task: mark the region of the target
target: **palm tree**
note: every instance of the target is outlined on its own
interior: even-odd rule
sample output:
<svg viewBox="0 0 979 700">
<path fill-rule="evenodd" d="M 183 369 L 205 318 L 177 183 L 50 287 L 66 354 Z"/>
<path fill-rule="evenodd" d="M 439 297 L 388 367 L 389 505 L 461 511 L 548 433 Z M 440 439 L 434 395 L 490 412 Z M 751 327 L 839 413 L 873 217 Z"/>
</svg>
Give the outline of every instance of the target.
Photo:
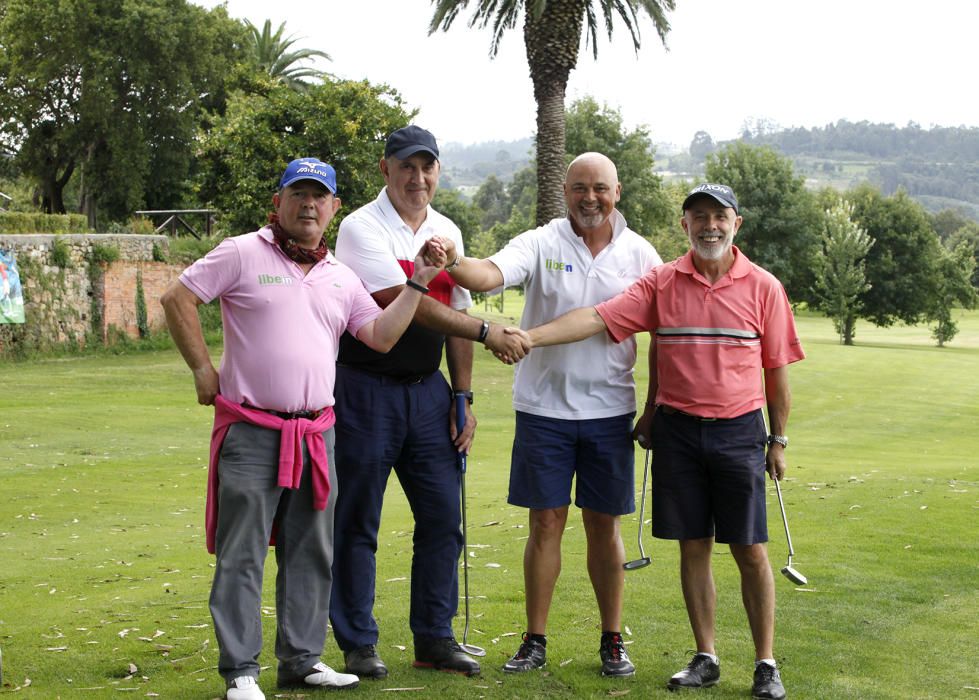
<svg viewBox="0 0 979 700">
<path fill-rule="evenodd" d="M 244 21 L 251 34 L 251 49 L 252 56 L 262 72 L 268 75 L 274 80 L 282 82 L 296 89 L 302 89 L 306 84 L 301 78 L 322 78 L 326 73 L 311 67 L 302 67 L 294 65 L 298 62 L 320 57 L 331 61 L 331 56 L 322 51 L 311 49 L 288 50 L 298 40 L 294 35 L 284 38 L 285 22 L 281 23 L 273 35 L 271 28 L 271 21 L 267 19 L 261 31 L 249 21 Z"/>
<path fill-rule="evenodd" d="M 565 213 L 562 188 L 565 165 L 565 93 L 570 72 L 576 67 L 583 25 L 596 59 L 598 30 L 601 22 L 611 39 L 615 15 L 622 19 L 630 33 L 636 52 L 640 47 L 639 14 L 642 10 L 650 17 L 663 44 L 669 28 L 666 12 L 675 8 L 675 0 L 478 0 L 468 26 L 483 28 L 491 24 L 493 33 L 490 56 L 495 58 L 503 33 L 514 27 L 522 10 L 524 14 L 524 39 L 537 108 L 537 176 L 538 190 L 537 221 L 539 226 Z M 433 0 L 435 8 L 428 33 L 448 29 L 457 17 L 469 4 L 469 0 Z"/>
</svg>

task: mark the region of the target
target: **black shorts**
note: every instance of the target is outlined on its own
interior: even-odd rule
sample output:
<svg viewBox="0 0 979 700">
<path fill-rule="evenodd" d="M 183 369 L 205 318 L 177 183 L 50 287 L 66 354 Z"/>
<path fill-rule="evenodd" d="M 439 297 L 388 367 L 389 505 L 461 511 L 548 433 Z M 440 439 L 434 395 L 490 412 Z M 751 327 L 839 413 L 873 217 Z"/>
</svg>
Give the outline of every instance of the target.
<svg viewBox="0 0 979 700">
<path fill-rule="evenodd" d="M 751 545 L 768 541 L 765 484 L 766 426 L 760 409 L 732 419 L 706 421 L 680 413 L 666 413 L 660 408 L 655 415 L 653 426 L 654 453 L 652 472 L 653 535 L 657 538 L 683 540 L 713 537 L 720 543 Z"/>
</svg>

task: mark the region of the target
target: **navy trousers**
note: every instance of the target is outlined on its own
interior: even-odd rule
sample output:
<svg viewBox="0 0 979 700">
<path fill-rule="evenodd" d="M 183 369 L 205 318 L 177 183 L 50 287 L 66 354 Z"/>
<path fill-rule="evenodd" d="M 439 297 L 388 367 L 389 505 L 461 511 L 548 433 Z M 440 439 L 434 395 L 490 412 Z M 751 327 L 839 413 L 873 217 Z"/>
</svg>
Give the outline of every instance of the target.
<svg viewBox="0 0 979 700">
<path fill-rule="evenodd" d="M 373 615 L 376 575 L 376 555 L 384 491 L 392 469 L 399 478 L 415 520 L 411 574 L 410 627 L 414 635 L 438 638 L 453 636 L 452 621 L 458 607 L 458 566 L 462 545 L 459 470 L 449 431 L 451 391 L 440 371 L 415 382 L 406 383 L 338 365 L 336 387 L 336 464 L 339 492 L 335 515 L 335 552 L 330 617 L 339 648 L 346 651 L 378 643 L 378 625 Z"/>
</svg>

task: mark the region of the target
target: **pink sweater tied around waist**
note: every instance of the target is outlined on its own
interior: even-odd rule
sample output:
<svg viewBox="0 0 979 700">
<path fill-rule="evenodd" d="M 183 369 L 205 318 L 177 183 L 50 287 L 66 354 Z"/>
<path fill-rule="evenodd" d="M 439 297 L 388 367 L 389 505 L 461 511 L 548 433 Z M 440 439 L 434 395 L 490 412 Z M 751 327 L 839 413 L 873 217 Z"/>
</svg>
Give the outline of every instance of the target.
<svg viewBox="0 0 979 700">
<path fill-rule="evenodd" d="M 298 489 L 301 482 L 303 464 L 302 441 L 306 443 L 309 452 L 312 469 L 313 505 L 316 510 L 325 510 L 330 490 L 328 459 L 322 433 L 330 429 L 335 423 L 335 415 L 332 407 L 327 407 L 316 419 L 299 418 L 285 419 L 262 410 L 244 407 L 217 395 L 215 401 L 215 415 L 211 438 L 205 519 L 207 551 L 214 554 L 218 504 L 218 462 L 222 445 L 230 426 L 238 422 L 246 422 L 261 427 L 280 431 L 280 447 L 277 485 L 284 488 Z"/>
</svg>

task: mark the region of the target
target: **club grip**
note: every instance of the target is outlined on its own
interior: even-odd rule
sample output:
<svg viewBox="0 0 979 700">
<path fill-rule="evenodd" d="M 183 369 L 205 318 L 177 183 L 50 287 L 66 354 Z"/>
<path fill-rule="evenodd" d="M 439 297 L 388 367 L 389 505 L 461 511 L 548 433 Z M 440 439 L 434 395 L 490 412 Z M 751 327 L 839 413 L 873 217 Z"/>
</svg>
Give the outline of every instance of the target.
<svg viewBox="0 0 979 700">
<path fill-rule="evenodd" d="M 465 428 L 466 422 L 466 407 L 468 400 L 464 392 L 457 392 L 453 393 L 454 403 L 457 434 L 461 434 Z M 457 458 L 460 471 L 464 473 L 466 470 L 466 456 L 464 452 L 459 452 Z"/>
</svg>

